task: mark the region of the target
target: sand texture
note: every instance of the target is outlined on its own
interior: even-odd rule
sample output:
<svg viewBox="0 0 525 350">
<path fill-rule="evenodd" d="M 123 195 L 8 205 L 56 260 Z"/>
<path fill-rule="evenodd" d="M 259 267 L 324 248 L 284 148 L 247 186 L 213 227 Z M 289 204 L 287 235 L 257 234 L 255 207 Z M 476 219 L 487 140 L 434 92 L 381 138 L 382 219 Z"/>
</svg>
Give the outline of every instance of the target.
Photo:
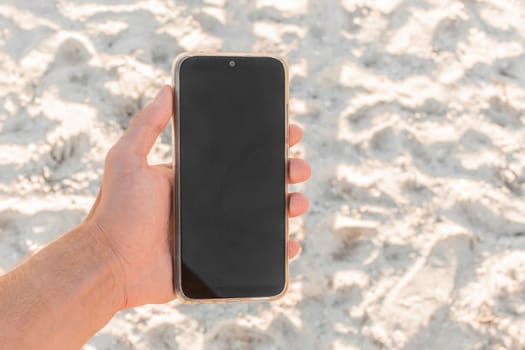
<svg viewBox="0 0 525 350">
<path fill-rule="evenodd" d="M 521 0 L 460 1 L 444 0 L 343 1 L 211 0 L 181 2 L 97 0 L 67 1 L 7 0 L 0 3 L 0 274 L 57 236 L 79 223 L 88 211 L 100 184 L 105 152 L 128 125 L 131 116 L 151 98 L 162 84 L 170 82 L 170 62 L 179 53 L 186 50 L 271 52 L 285 56 L 290 64 L 290 118 L 305 129 L 302 145 L 292 149 L 292 155 L 306 157 L 313 166 L 311 181 L 291 189 L 305 191 L 311 199 L 309 214 L 290 221 L 291 234 L 303 243 L 302 256 L 290 264 L 291 282 L 288 295 L 278 302 L 217 305 L 151 305 L 121 312 L 83 348 L 87 349 L 525 349 L 525 2 Z M 171 160 L 171 134 L 166 129 L 151 155 L 151 162 Z"/>
</svg>

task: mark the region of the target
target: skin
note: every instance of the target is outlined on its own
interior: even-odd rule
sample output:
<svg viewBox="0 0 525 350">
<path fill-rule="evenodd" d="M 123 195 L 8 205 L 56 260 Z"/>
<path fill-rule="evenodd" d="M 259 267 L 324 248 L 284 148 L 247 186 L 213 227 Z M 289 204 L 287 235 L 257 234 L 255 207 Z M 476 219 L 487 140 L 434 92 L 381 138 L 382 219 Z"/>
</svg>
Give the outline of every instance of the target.
<svg viewBox="0 0 525 350">
<path fill-rule="evenodd" d="M 101 188 L 93 206 L 86 218 L 80 225 L 53 242 L 19 266 L 0 278 L 0 344 L 7 349 L 66 349 L 79 348 L 107 323 L 119 310 L 150 303 L 163 303 L 176 298 L 172 286 L 172 261 L 170 249 L 171 215 L 171 189 L 173 185 L 173 165 L 149 165 L 146 158 L 160 133 L 169 121 L 172 109 L 173 92 L 171 86 L 163 86 L 154 101 L 137 113 L 124 134 L 107 154 Z M 310 167 L 303 159 L 289 159 L 289 183 L 304 182 L 310 175 Z M 288 200 L 288 212 L 291 217 L 300 215 L 308 209 L 308 198 L 300 193 L 290 193 Z M 300 141 L 301 135 L 300 127 L 291 124 L 289 131 L 290 147 Z M 290 240 L 288 255 L 293 259 L 300 251 L 299 243 Z"/>
</svg>

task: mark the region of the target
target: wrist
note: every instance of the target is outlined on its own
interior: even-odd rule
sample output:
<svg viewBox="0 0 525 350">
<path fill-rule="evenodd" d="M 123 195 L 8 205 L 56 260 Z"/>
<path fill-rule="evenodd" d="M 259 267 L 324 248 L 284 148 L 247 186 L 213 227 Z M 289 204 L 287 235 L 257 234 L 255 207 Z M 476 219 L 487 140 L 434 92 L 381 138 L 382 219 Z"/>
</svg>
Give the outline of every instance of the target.
<svg viewBox="0 0 525 350">
<path fill-rule="evenodd" d="M 107 236 L 107 233 L 99 226 L 92 222 L 84 223 L 79 227 L 81 245 L 91 252 L 93 268 L 98 271 L 100 279 L 100 286 L 104 293 L 110 300 L 112 308 L 113 314 L 125 308 L 127 304 L 125 277 L 125 272 L 122 261 L 112 247 L 111 243 Z"/>
<path fill-rule="evenodd" d="M 83 224 L 50 244 L 32 257 L 9 274 L 7 279 L 0 288 L 0 296 L 4 304 L 0 303 L 0 313 L 7 311 L 12 315 L 12 323 L 19 325 L 8 331 L 14 344 L 18 344 L 20 348 L 56 348 L 58 343 L 60 348 L 78 348 L 99 330 L 125 305 L 124 280 L 117 258 L 98 233 L 91 226 Z M 9 329 L 0 320 L 0 328 Z M 0 331 L 0 340 L 5 344 L 5 339 Z"/>
</svg>

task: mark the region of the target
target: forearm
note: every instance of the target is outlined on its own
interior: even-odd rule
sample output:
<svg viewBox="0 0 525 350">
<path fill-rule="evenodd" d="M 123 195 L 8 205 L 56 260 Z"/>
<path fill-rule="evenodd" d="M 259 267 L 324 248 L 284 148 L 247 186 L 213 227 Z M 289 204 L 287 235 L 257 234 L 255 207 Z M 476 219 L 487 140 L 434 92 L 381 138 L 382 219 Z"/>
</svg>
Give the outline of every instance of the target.
<svg viewBox="0 0 525 350">
<path fill-rule="evenodd" d="M 81 347 L 94 333 L 105 325 L 123 304 L 124 293 L 121 289 L 121 276 L 117 273 L 118 263 L 103 242 L 91 231 L 82 226 L 73 230 L 48 246 L 10 273 L 0 278 L 0 340 L 1 348 L 12 349 L 72 349 Z"/>
</svg>

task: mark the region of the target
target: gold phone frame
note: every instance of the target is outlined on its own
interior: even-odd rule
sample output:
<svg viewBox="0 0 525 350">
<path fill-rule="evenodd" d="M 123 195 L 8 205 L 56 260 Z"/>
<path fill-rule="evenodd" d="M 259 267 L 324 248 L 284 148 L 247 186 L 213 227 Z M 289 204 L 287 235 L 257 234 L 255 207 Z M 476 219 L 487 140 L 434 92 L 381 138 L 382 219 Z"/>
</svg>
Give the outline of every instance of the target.
<svg viewBox="0 0 525 350">
<path fill-rule="evenodd" d="M 172 151 L 175 176 L 173 195 L 173 218 L 175 239 L 173 241 L 173 252 L 174 290 L 177 295 L 177 299 L 184 303 L 196 304 L 207 303 L 222 303 L 240 301 L 267 301 L 276 300 L 285 295 L 288 289 L 288 268 L 288 194 L 288 155 L 289 151 L 288 138 L 289 131 L 288 126 L 288 103 L 289 97 L 288 66 L 286 62 L 282 57 L 270 54 L 238 53 L 228 52 L 214 53 L 186 52 L 178 55 L 173 61 L 171 73 L 172 83 L 174 90 L 172 124 Z M 184 294 L 181 283 L 181 250 L 180 203 L 180 146 L 179 142 L 180 138 L 180 114 L 179 105 L 180 90 L 179 71 L 182 63 L 188 58 L 197 56 L 216 57 L 229 57 L 236 58 L 251 57 L 272 58 L 277 60 L 282 64 L 285 77 L 285 97 L 284 101 L 285 119 L 284 169 L 285 185 L 284 199 L 285 203 L 284 209 L 285 223 L 285 247 L 284 251 L 285 271 L 285 279 L 283 289 L 277 295 L 265 297 L 225 298 L 195 299 L 189 297 Z"/>
</svg>

